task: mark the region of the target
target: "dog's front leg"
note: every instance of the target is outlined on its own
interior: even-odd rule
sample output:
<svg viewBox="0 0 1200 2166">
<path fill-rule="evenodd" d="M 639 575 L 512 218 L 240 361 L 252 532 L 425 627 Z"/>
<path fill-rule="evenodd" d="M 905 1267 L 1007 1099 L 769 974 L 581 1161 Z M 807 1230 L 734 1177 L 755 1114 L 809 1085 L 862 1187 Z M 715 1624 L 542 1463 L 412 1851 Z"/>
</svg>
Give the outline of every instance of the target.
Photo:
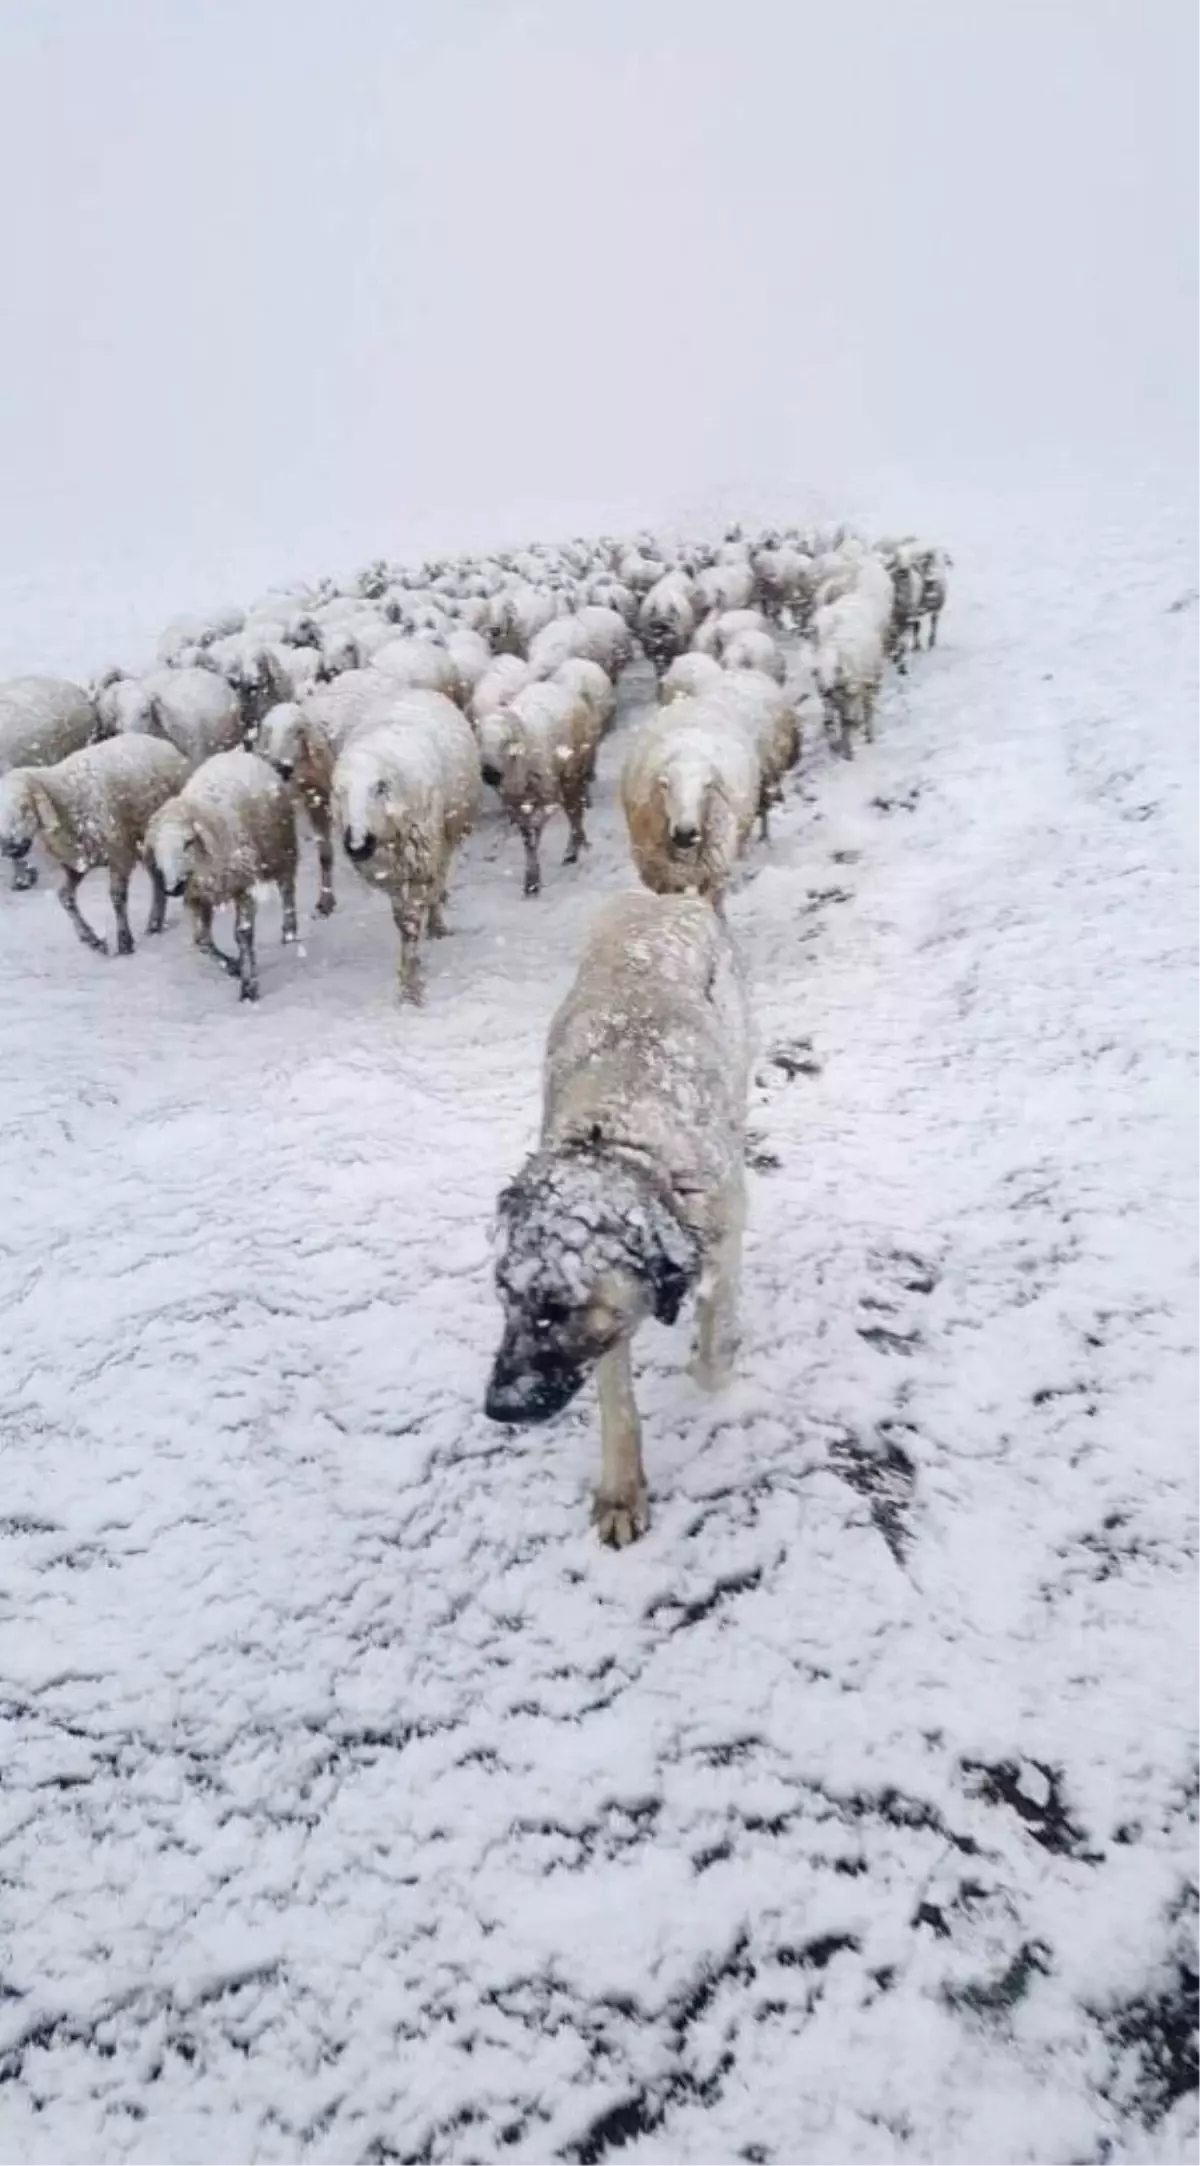
<svg viewBox="0 0 1200 2166">
<path fill-rule="evenodd" d="M 644 1534 L 648 1523 L 648 1504 L 641 1444 L 641 1425 L 634 1394 L 629 1341 L 623 1339 L 597 1363 L 596 1378 L 600 1410 L 602 1462 L 601 1481 L 594 1498 L 593 1516 L 601 1541 L 613 1547 L 625 1547 Z"/>
<path fill-rule="evenodd" d="M 697 1301 L 697 1343 L 691 1367 L 692 1376 L 706 1390 L 718 1390 L 730 1381 L 737 1348 L 737 1319 L 745 1209 L 745 1180 L 740 1172 L 733 1177 L 722 1198 L 717 1238 L 702 1275 Z"/>
</svg>

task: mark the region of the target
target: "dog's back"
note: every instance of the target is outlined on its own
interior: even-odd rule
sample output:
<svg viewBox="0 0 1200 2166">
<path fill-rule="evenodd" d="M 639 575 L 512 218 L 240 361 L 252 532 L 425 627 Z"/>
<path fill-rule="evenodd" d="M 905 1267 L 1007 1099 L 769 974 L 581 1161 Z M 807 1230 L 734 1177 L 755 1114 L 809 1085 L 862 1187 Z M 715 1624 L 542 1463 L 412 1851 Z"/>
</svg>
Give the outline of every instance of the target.
<svg viewBox="0 0 1200 2166">
<path fill-rule="evenodd" d="M 749 1050 L 748 1004 L 730 933 L 705 901 L 640 892 L 612 898 L 594 920 L 572 990 L 554 1018 L 548 1040 L 542 1141 L 548 1147 L 602 1141 L 621 1146 L 652 1161 L 669 1183 L 694 1231 L 706 1242 L 712 1231 L 711 1207 L 742 1161 Z"/>
</svg>

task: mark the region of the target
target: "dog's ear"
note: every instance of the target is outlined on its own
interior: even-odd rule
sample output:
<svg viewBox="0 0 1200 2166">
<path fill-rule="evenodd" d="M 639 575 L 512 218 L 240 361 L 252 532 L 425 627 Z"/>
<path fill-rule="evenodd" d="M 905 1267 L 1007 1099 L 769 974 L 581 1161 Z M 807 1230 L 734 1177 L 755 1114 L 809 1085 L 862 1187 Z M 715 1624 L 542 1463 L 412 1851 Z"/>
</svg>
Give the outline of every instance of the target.
<svg viewBox="0 0 1200 2166">
<path fill-rule="evenodd" d="M 657 1204 L 650 1216 L 649 1237 L 645 1262 L 656 1320 L 667 1326 L 674 1323 L 699 1271 L 699 1256 L 695 1242 L 666 1207 Z"/>
</svg>

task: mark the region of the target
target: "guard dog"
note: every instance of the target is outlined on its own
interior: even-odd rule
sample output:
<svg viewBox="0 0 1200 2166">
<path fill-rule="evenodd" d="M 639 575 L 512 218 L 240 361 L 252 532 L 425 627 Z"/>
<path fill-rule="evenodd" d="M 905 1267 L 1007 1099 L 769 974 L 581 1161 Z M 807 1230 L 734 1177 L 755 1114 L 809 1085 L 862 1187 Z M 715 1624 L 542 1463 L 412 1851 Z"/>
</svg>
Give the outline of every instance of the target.
<svg viewBox="0 0 1200 2166">
<path fill-rule="evenodd" d="M 552 1022 L 547 1048 L 541 1145 L 500 1199 L 496 1284 L 505 1314 L 504 1334 L 487 1386 L 486 1413 L 499 1423 L 541 1423 L 567 1406 L 595 1368 L 601 1419 L 602 1470 L 593 1513 L 601 1541 L 620 1548 L 639 1538 L 648 1524 L 647 1493 L 630 1355 L 632 1337 L 648 1315 L 670 1325 L 693 1287 L 697 1292 L 697 1341 L 692 1373 L 705 1388 L 720 1388 L 732 1371 L 744 1212 L 744 1154 L 750 1039 L 746 992 L 730 935 L 709 904 L 699 898 L 639 893 L 611 899 L 593 924 L 573 988 Z"/>
</svg>

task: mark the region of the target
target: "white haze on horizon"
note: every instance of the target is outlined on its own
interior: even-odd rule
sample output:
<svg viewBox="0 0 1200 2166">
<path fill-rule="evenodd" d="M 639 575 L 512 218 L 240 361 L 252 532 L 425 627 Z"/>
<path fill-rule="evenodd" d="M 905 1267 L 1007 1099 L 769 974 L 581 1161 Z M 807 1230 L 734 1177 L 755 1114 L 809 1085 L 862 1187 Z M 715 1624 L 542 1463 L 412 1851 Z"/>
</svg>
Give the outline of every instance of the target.
<svg viewBox="0 0 1200 2166">
<path fill-rule="evenodd" d="M 880 471 L 969 472 L 1076 456 L 1095 466 L 1191 443 L 1196 357 L 1195 9 L 1181 0 L 933 0 L 752 1 L 608 0 L 606 6 L 501 0 L 204 0 L 10 0 L 0 15 L 0 150 L 7 328 L 0 350 L 5 564 L 210 566 L 339 569 L 369 554 L 586 530 L 739 501 L 739 494 Z"/>
</svg>

